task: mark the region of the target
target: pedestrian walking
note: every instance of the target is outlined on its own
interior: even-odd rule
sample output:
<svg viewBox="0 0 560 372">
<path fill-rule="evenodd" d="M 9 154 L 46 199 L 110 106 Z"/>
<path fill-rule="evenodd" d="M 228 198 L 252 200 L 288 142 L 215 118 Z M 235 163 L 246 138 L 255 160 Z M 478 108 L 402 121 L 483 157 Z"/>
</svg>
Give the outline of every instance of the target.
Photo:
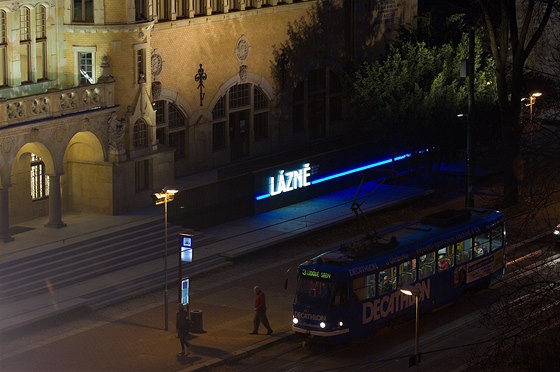
<svg viewBox="0 0 560 372">
<path fill-rule="evenodd" d="M 190 326 L 190 318 L 189 313 L 183 304 L 179 302 L 178 309 L 176 315 L 176 325 L 177 337 L 179 338 L 181 346 L 181 351 L 177 356 L 182 356 L 186 355 L 185 352 L 185 347 L 190 349 L 191 345 L 187 340 L 189 334 Z"/>
<path fill-rule="evenodd" d="M 258 334 L 258 329 L 261 322 L 268 331 L 266 335 L 270 335 L 274 332 L 270 326 L 266 313 L 266 303 L 265 296 L 262 290 L 256 285 L 253 289 L 255 296 L 255 309 L 254 324 L 253 331 L 249 334 Z"/>
</svg>

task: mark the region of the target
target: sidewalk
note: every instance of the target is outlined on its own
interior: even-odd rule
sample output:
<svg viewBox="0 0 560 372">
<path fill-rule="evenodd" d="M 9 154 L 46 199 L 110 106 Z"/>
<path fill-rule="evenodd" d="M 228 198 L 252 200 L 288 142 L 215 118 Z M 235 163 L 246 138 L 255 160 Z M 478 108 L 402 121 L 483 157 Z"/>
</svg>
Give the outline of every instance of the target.
<svg viewBox="0 0 560 372">
<path fill-rule="evenodd" d="M 218 258 L 228 263 L 233 259 L 344 221 L 356 218 L 350 207 L 356 192 L 356 187 L 251 217 L 233 221 L 196 232 L 206 240 L 207 244 L 193 249 L 193 264 L 197 261 L 204 263 Z M 68 225 L 60 229 L 43 228 L 44 220 L 21 224 L 28 230 L 14 235 L 15 241 L 1 245 L 0 260 L 5 261 L 19 257 L 37 254 L 69 242 L 73 242 L 154 220 L 162 220 L 162 209 L 154 207 L 140 212 L 122 216 L 76 215 L 65 215 L 62 220 Z M 87 295 L 119 282 L 133 281 L 135 277 L 144 276 L 149 272 L 162 273 L 162 259 L 154 261 L 109 274 L 71 286 L 60 288 L 54 293 L 49 293 L 13 303 L 0 303 L 0 331 L 12 331 L 28 324 L 88 305 Z M 288 322 L 281 321 L 290 318 L 290 308 L 279 309 L 269 314 L 272 324 L 286 324 L 285 328 L 277 327 L 273 336 L 240 336 L 231 324 L 225 325 L 220 319 L 222 309 L 218 308 L 223 299 L 214 301 L 208 297 L 210 308 L 215 308 L 216 313 L 204 313 L 204 324 L 213 324 L 205 333 L 197 335 L 193 342 L 195 354 L 203 348 L 205 352 L 185 364 L 188 370 L 196 370 L 208 365 L 217 365 L 227 359 L 235 358 L 291 335 Z M 432 190 L 412 187 L 370 183 L 363 184 L 358 201 L 365 213 L 387 208 L 428 195 Z M 228 297 L 230 306 L 225 310 L 233 317 L 232 322 L 250 322 L 250 315 L 245 314 L 248 304 L 239 304 L 240 298 L 233 291 L 221 294 Z M 174 295 L 170 295 L 170 313 L 174 314 Z M 168 332 L 169 342 L 176 344 L 173 332 Z M 22 314 L 22 309 L 35 309 L 34 313 Z M 176 262 L 177 256 L 170 255 L 169 265 Z M 232 336 L 228 337 L 229 328 L 234 329 Z M 204 268 L 200 268 L 199 274 L 204 273 Z M 274 294 L 275 299 L 282 294 Z M 290 299 L 284 303 L 292 303 Z"/>
</svg>

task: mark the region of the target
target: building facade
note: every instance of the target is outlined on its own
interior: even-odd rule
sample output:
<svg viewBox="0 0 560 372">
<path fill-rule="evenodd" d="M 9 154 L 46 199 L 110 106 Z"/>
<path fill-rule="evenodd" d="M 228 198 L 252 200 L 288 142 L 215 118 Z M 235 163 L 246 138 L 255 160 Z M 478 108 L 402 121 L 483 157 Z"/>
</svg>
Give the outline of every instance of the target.
<svg viewBox="0 0 560 372">
<path fill-rule="evenodd" d="M 276 152 L 284 148 L 343 133 L 345 129 L 340 67 L 322 66 L 310 63 L 298 81 L 290 81 L 288 90 L 293 93 L 289 108 L 280 104 L 278 65 L 285 62 L 278 53 L 289 40 L 292 27 L 308 17 L 320 1 L 225 0 L 0 0 L 0 241 L 11 241 L 10 225 L 45 216 L 47 227 L 64 227 L 64 212 L 120 214 L 150 205 L 153 193 L 189 174 Z M 340 6 L 359 3 L 362 8 L 352 10 L 352 14 L 363 12 L 364 6 L 379 21 L 374 32 L 384 35 L 412 22 L 416 12 L 416 1 L 384 0 L 378 1 L 340 2 Z M 332 32 L 349 35 L 342 18 L 339 27 Z"/>
</svg>

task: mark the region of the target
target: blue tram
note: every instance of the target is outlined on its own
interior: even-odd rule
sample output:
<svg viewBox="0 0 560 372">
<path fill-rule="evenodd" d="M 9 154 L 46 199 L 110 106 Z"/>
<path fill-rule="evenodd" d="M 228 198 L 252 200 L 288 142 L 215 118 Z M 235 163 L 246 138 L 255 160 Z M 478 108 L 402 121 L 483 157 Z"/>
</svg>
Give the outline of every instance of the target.
<svg viewBox="0 0 560 372">
<path fill-rule="evenodd" d="M 499 211 L 471 208 L 467 209 L 441 211 L 418 220 L 386 228 L 374 237 L 368 236 L 317 256 L 299 265 L 297 287 L 293 308 L 293 331 L 322 341 L 341 342 L 367 335 L 386 322 L 407 312 L 414 314 L 415 298 L 402 293 L 399 289 L 412 286 L 417 288 L 420 312 L 425 312 L 452 302 L 469 288 L 489 285 L 492 280 L 501 277 L 505 268 L 505 231 L 503 214 Z"/>
</svg>

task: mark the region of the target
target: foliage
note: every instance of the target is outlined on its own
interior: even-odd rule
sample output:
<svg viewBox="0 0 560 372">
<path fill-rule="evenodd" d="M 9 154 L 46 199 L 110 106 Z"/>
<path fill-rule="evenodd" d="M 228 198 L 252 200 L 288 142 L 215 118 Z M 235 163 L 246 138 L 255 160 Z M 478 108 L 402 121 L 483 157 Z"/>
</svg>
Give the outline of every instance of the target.
<svg viewBox="0 0 560 372">
<path fill-rule="evenodd" d="M 456 116 L 467 111 L 467 82 L 459 74 L 461 62 L 468 58 L 468 35 L 463 35 L 461 42 L 456 45 L 449 43 L 438 46 L 429 46 L 424 42 L 408 41 L 393 45 L 382 60 L 364 63 L 354 76 L 353 83 L 352 106 L 357 119 L 366 129 L 380 135 L 386 140 L 400 138 L 401 145 L 410 148 L 418 148 L 424 146 L 435 146 L 443 151 L 457 146 L 457 141 L 464 143 L 464 130 L 459 130 L 464 122 Z M 475 48 L 475 89 L 477 104 L 482 102 L 486 105 L 494 103 L 496 95 L 493 74 L 493 62 L 484 54 L 478 39 Z"/>
</svg>

